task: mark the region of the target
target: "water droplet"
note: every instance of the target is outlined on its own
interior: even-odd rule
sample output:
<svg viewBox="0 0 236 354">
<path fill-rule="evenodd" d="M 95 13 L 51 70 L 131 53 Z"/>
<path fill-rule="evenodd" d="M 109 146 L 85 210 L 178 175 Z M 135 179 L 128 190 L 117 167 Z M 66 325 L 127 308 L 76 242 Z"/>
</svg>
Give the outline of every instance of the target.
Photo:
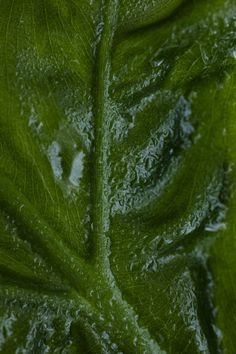
<svg viewBox="0 0 236 354">
<path fill-rule="evenodd" d="M 72 163 L 71 171 L 70 173 L 69 180 L 74 186 L 78 187 L 79 185 L 80 180 L 82 176 L 84 166 L 83 165 L 83 160 L 85 155 L 83 152 L 79 152 L 75 157 Z"/>
</svg>

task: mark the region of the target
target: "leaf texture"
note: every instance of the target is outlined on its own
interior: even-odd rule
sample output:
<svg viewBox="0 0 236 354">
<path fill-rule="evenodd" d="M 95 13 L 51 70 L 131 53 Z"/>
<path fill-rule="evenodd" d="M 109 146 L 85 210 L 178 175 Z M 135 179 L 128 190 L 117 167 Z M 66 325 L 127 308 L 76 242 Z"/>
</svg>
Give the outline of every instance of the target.
<svg viewBox="0 0 236 354">
<path fill-rule="evenodd" d="M 154 0 L 150 1 L 118 0 L 5 0 L 0 2 L 0 201 L 0 352 L 8 354 L 53 353 L 148 353 L 152 354 L 167 353 L 235 353 L 235 285 L 236 262 L 234 183 L 235 140 L 236 28 L 235 3 L 231 0 Z"/>
</svg>

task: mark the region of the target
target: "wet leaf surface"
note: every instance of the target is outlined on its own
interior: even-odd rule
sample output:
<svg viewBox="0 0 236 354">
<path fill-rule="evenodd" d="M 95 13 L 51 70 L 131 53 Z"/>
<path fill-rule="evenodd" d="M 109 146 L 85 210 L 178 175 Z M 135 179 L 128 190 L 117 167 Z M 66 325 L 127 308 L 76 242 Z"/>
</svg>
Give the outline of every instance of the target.
<svg viewBox="0 0 236 354">
<path fill-rule="evenodd" d="M 5 0 L 0 2 L 0 206 L 0 352 L 8 354 L 49 353 L 148 353 L 152 354 L 235 353 L 235 286 L 236 260 L 234 182 L 235 141 L 236 27 L 235 3 L 231 0 L 200 0 L 196 1 L 166 0 L 139 1 L 129 0 L 64 0 Z"/>
</svg>

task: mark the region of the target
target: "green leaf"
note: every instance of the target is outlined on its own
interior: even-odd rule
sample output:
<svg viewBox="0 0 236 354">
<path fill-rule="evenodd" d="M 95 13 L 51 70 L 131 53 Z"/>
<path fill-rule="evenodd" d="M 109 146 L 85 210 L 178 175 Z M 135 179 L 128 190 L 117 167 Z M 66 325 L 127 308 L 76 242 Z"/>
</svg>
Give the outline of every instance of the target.
<svg viewBox="0 0 236 354">
<path fill-rule="evenodd" d="M 0 201 L 1 205 L 0 224 L 0 352 L 8 354 L 47 353 L 151 353 L 230 353 L 235 353 L 236 259 L 234 182 L 235 173 L 232 167 L 236 159 L 235 144 L 236 64 L 236 8 L 233 0 L 152 0 L 79 0 L 3 0 L 0 5 Z"/>
</svg>

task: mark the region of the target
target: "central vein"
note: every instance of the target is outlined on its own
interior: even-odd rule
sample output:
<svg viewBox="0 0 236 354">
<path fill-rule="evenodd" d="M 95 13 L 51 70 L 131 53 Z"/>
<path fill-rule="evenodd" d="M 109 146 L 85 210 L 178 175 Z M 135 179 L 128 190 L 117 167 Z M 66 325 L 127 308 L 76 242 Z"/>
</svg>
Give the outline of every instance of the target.
<svg viewBox="0 0 236 354">
<path fill-rule="evenodd" d="M 108 189 L 109 169 L 108 159 L 109 151 L 109 127 L 110 123 L 109 108 L 109 95 L 108 91 L 109 87 L 111 64 L 111 48 L 116 25 L 118 2 L 117 0 L 106 0 L 102 7 L 103 15 L 102 17 L 103 29 L 97 49 L 96 78 L 96 87 L 94 107 L 95 127 L 95 136 L 93 149 L 94 161 L 93 171 L 94 171 L 92 191 L 93 213 L 93 241 L 95 257 L 95 262 L 105 269 L 109 266 L 109 241 L 106 235 L 109 225 L 109 187 Z"/>
</svg>

